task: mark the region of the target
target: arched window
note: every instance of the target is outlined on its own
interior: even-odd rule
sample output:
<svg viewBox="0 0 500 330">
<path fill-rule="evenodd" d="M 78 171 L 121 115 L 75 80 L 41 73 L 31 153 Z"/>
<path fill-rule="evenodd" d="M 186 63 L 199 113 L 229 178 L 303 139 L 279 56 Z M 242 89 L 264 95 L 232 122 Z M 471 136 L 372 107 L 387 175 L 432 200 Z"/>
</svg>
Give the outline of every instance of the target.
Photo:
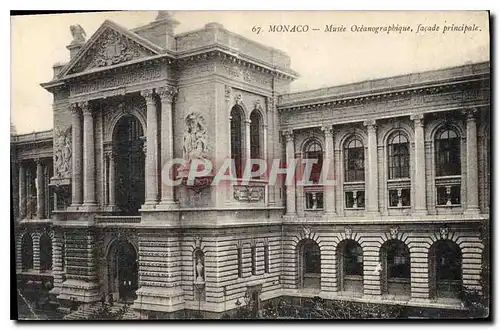
<svg viewBox="0 0 500 330">
<path fill-rule="evenodd" d="M 459 246 L 455 243 L 449 240 L 441 240 L 434 243 L 429 250 L 429 268 L 431 283 L 431 295 L 438 298 L 441 297 L 457 297 L 457 293 L 461 290 L 462 284 L 462 254 Z"/>
<path fill-rule="evenodd" d="M 440 176 L 461 175 L 460 138 L 456 131 L 449 128 L 446 128 L 436 134 L 435 140 L 436 162 L 436 175 Z"/>
<path fill-rule="evenodd" d="M 242 129 L 243 127 L 243 111 L 240 106 L 236 105 L 231 109 L 231 126 L 230 124 L 231 132 L 231 159 L 233 159 L 235 164 L 235 169 L 234 169 L 236 177 L 241 178 L 242 174 L 243 144 L 242 146 L 244 133 Z"/>
<path fill-rule="evenodd" d="M 27 271 L 33 269 L 33 241 L 31 235 L 25 233 L 22 237 L 21 246 L 21 251 L 22 269 L 23 271 Z"/>
<path fill-rule="evenodd" d="M 261 144 L 262 132 L 262 122 L 260 113 L 256 110 L 253 110 L 250 116 L 250 150 L 251 158 L 254 159 L 260 158 L 263 156 L 262 153 L 263 152 Z"/>
<path fill-rule="evenodd" d="M 313 288 L 318 289 L 320 288 L 321 274 L 321 254 L 319 245 L 314 241 L 310 239 L 305 239 L 298 243 L 298 264 L 299 288 Z"/>
<path fill-rule="evenodd" d="M 397 131 L 389 140 L 388 147 L 388 159 L 389 179 L 406 178 L 410 178 L 409 168 L 410 170 L 410 160 L 409 143 L 407 137 L 403 135 L 401 131 Z"/>
<path fill-rule="evenodd" d="M 382 269 L 383 273 L 381 278 L 382 282 L 382 289 L 383 293 L 402 295 L 410 295 L 410 278 L 411 274 L 410 259 L 410 253 L 408 247 L 402 242 L 398 240 L 388 240 L 381 248 L 381 255 Z"/>
<path fill-rule="evenodd" d="M 44 271 L 51 270 L 52 268 L 52 241 L 50 237 L 46 234 L 43 234 L 40 238 L 40 271 Z"/>
<path fill-rule="evenodd" d="M 309 179 L 312 183 L 317 184 L 319 181 L 323 164 L 323 151 L 321 145 L 318 141 L 314 139 L 307 143 L 305 147 L 304 154 L 304 158 L 307 159 L 316 160 L 316 163 L 312 165 L 312 167 Z"/>
<path fill-rule="evenodd" d="M 364 181 L 365 172 L 364 157 L 364 147 L 362 142 L 356 137 L 347 142 L 344 148 L 345 166 L 345 181 L 348 182 L 360 181 Z"/>
<path fill-rule="evenodd" d="M 349 239 L 341 242 L 337 247 L 337 272 L 339 288 L 340 291 L 346 291 L 362 293 L 363 291 L 363 251 L 361 246 L 354 240 Z"/>
<path fill-rule="evenodd" d="M 263 139 L 263 127 L 262 118 L 258 110 L 253 110 L 250 116 L 250 153 L 251 159 L 263 159 L 263 145 L 262 147 Z M 252 172 L 258 171 L 259 166 L 257 164 L 253 164 Z M 255 177 L 251 177 L 255 179 L 260 179 L 260 177 L 253 176 Z"/>
</svg>

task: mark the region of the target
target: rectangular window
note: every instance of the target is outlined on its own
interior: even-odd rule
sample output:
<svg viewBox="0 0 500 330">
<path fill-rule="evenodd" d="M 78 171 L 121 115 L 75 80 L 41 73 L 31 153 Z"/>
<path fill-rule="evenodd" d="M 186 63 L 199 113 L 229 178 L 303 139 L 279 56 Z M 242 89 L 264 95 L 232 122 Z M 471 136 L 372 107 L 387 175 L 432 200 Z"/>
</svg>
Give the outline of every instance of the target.
<svg viewBox="0 0 500 330">
<path fill-rule="evenodd" d="M 251 269 L 252 275 L 256 275 L 256 246 L 251 246 Z"/>
<path fill-rule="evenodd" d="M 365 206 L 365 196 L 364 191 L 346 191 L 345 194 L 346 204 L 346 208 L 351 209 L 363 209 Z"/>
<path fill-rule="evenodd" d="M 323 193 L 321 192 L 306 192 L 306 209 L 309 210 L 323 209 Z"/>
<path fill-rule="evenodd" d="M 239 247 L 237 249 L 237 257 L 238 273 L 238 277 L 241 278 L 243 277 L 242 258 L 242 249 L 243 248 Z"/>
<path fill-rule="evenodd" d="M 453 205 L 460 205 L 461 203 L 460 192 L 461 194 L 461 189 L 460 185 L 456 185 L 454 186 L 441 186 L 437 187 L 437 204 L 440 205 L 450 206 Z"/>
<path fill-rule="evenodd" d="M 410 196 L 411 196 L 409 188 L 405 188 L 403 189 L 393 189 L 389 190 L 389 206 L 392 207 L 407 207 L 411 205 L 410 202 Z"/>
<path fill-rule="evenodd" d="M 269 247 L 268 245 L 264 245 L 264 269 L 265 273 L 269 273 Z"/>
</svg>

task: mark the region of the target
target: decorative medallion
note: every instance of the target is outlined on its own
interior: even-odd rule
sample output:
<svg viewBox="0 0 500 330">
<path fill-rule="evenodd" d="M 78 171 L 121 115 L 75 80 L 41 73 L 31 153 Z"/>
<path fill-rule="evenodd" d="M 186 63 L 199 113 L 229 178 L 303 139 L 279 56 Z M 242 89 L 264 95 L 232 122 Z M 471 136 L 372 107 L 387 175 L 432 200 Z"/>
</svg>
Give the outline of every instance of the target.
<svg viewBox="0 0 500 330">
<path fill-rule="evenodd" d="M 311 233 L 311 231 L 310 227 L 308 227 L 304 226 L 303 228 L 303 232 L 304 236 L 309 238 Z"/>
<path fill-rule="evenodd" d="M 198 236 L 197 235 L 194 239 L 195 243 L 195 248 L 200 249 L 201 249 L 201 245 L 202 237 Z"/>
<path fill-rule="evenodd" d="M 390 235 L 391 239 L 396 239 L 398 234 L 398 227 L 392 227 L 388 230 L 390 231 Z"/>
<path fill-rule="evenodd" d="M 443 227 L 439 229 L 440 236 L 443 240 L 448 238 L 449 232 L 449 228 L 447 227 Z"/>
<path fill-rule="evenodd" d="M 351 239 L 352 237 L 352 227 L 348 226 L 349 227 L 345 227 L 345 234 L 347 239 Z"/>
</svg>

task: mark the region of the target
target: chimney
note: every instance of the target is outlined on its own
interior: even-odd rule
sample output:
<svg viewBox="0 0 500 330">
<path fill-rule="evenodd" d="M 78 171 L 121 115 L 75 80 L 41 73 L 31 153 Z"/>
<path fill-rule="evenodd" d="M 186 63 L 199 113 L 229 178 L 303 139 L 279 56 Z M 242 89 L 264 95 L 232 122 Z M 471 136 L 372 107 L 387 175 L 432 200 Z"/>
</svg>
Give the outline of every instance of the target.
<svg viewBox="0 0 500 330">
<path fill-rule="evenodd" d="M 160 10 L 157 15 L 155 19 L 151 24 L 151 35 L 154 39 L 156 44 L 166 49 L 175 49 L 175 41 L 174 30 L 180 23 L 172 17 L 172 13 L 168 11 Z"/>
<path fill-rule="evenodd" d="M 86 40 L 85 41 L 86 34 L 83 28 L 78 24 L 74 25 L 70 25 L 70 29 L 73 39 L 69 46 L 65 46 L 70 52 L 70 59 L 73 59 L 74 57 L 83 46 L 84 45 Z"/>
</svg>

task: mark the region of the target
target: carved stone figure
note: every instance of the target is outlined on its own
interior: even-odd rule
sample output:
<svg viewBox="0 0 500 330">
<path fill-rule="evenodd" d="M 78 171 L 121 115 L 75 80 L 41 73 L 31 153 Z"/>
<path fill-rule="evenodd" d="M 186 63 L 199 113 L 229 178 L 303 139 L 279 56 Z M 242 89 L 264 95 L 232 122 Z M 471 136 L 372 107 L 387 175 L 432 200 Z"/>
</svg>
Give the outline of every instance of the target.
<svg viewBox="0 0 500 330">
<path fill-rule="evenodd" d="M 76 44 L 85 43 L 86 39 L 85 41 L 86 34 L 83 28 L 78 24 L 74 25 L 71 25 L 70 28 L 71 33 L 73 38 L 72 43 L 72 44 Z"/>
<path fill-rule="evenodd" d="M 71 131 L 71 127 L 65 130 L 55 129 L 54 144 L 54 176 L 57 178 L 67 178 L 71 177 L 71 162 L 72 150 Z"/>
<path fill-rule="evenodd" d="M 199 258 L 197 259 L 196 268 L 196 282 L 203 282 L 204 280 L 204 272 L 203 274 L 204 267 L 201 258 Z"/>
<path fill-rule="evenodd" d="M 206 154 L 209 150 L 208 143 L 208 136 L 204 119 L 200 114 L 193 112 L 188 115 L 185 122 L 186 126 L 184 134 L 183 147 L 183 158 L 188 162 L 194 159 L 206 158 Z"/>
</svg>

